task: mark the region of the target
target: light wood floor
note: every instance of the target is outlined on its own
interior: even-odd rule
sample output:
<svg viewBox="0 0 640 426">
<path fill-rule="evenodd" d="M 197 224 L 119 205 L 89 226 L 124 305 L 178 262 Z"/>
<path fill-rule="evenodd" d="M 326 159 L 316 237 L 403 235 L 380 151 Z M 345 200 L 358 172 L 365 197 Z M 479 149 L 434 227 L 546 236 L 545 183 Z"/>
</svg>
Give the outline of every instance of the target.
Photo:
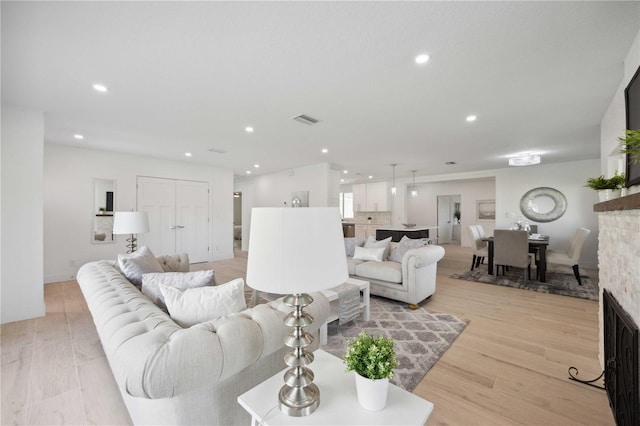
<svg viewBox="0 0 640 426">
<path fill-rule="evenodd" d="M 576 365 L 585 379 L 599 375 L 597 302 L 449 279 L 449 274 L 468 268 L 471 256 L 469 249 L 446 245 L 447 255 L 438 263 L 438 290 L 433 297 L 422 304 L 428 310 L 451 313 L 470 320 L 470 324 L 413 392 L 433 402 L 436 407 L 427 425 L 614 425 L 605 393 L 567 380 L 567 367 Z M 76 281 L 45 285 L 47 315 L 42 318 L 1 325 L 1 373 L 2 387 L 1 424 L 98 424 L 109 425 L 130 424 L 130 420 L 112 377 L 90 316 Z M 218 283 L 244 276 L 246 269 L 246 253 L 238 253 L 235 260 L 214 262 Z M 211 264 L 193 265 L 192 270 L 208 268 Z M 589 271 L 590 277 L 598 279 L 595 271 Z"/>
</svg>

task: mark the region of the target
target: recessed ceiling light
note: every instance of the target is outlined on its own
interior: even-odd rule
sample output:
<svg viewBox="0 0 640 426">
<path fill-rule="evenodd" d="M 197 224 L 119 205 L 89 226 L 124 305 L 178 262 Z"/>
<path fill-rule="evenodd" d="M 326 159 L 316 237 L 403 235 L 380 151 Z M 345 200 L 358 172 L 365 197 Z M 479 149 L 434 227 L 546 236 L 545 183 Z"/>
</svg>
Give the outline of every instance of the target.
<svg viewBox="0 0 640 426">
<path fill-rule="evenodd" d="M 415 63 L 418 64 L 424 64 L 429 61 L 430 57 L 428 54 L 420 54 L 415 57 Z"/>
<path fill-rule="evenodd" d="M 349 173 L 348 170 L 343 170 L 343 174 L 348 174 Z"/>
<path fill-rule="evenodd" d="M 102 84 L 93 84 L 93 89 L 99 92 L 104 93 L 108 92 L 108 88 Z"/>
<path fill-rule="evenodd" d="M 75 134 L 73 135 L 75 139 L 82 140 L 84 139 L 84 136 L 80 134 Z"/>
<path fill-rule="evenodd" d="M 325 154 L 328 153 L 328 149 L 324 148 L 320 151 Z"/>
<path fill-rule="evenodd" d="M 258 168 L 261 166 L 258 164 L 254 164 L 254 168 Z"/>
<path fill-rule="evenodd" d="M 469 122 L 471 122 L 476 121 L 477 117 L 476 115 L 470 115 L 466 117 L 466 121 Z"/>
<path fill-rule="evenodd" d="M 374 177 L 371 175 L 369 175 L 368 178 L 371 179 Z"/>
<path fill-rule="evenodd" d="M 189 152 L 185 152 L 184 156 L 185 155 L 186 157 L 190 157 L 193 155 Z"/>
<path fill-rule="evenodd" d="M 250 133 L 254 132 L 254 128 L 250 126 L 246 126 L 248 127 L 245 127 L 245 131 L 248 133 Z"/>
<path fill-rule="evenodd" d="M 342 179 L 341 177 L 340 182 L 344 182 L 345 181 L 343 177 Z"/>
<path fill-rule="evenodd" d="M 248 171 L 247 169 L 246 174 L 251 174 L 252 173 L 249 169 Z"/>
</svg>

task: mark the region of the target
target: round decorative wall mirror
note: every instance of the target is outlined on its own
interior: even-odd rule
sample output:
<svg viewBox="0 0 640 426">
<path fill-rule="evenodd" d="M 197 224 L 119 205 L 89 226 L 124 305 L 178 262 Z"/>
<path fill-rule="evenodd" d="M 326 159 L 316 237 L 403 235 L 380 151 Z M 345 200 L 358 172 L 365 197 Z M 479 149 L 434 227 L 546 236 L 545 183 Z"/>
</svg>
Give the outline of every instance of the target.
<svg viewBox="0 0 640 426">
<path fill-rule="evenodd" d="M 562 216 L 565 212 L 567 207 L 567 201 L 565 196 L 558 190 L 548 187 L 539 187 L 531 190 L 524 194 L 520 201 L 520 210 L 525 217 L 536 222 L 551 222 L 556 220 Z"/>
</svg>

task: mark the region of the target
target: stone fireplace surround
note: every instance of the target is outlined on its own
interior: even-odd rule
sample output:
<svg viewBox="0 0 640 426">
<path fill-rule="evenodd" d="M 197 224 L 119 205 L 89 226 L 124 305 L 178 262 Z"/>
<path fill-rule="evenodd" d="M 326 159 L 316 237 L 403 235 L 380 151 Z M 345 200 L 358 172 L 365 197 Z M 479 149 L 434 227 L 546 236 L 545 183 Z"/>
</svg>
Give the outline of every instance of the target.
<svg viewBox="0 0 640 426">
<path fill-rule="evenodd" d="M 599 232 L 598 245 L 599 279 L 600 290 L 599 307 L 600 340 L 599 361 L 604 370 L 604 329 L 603 294 L 606 289 L 637 327 L 640 322 L 640 193 L 630 195 L 594 205 L 594 211 L 598 213 Z M 637 368 L 637 353 L 638 349 L 636 346 L 635 363 Z M 638 374 L 636 369 L 633 374 Z"/>
</svg>

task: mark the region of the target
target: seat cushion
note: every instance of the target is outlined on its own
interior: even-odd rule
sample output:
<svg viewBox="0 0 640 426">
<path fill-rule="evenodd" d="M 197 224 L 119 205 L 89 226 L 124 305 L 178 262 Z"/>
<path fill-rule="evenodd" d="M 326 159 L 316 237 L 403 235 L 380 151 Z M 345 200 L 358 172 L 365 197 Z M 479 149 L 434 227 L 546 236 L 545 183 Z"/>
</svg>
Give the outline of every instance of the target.
<svg viewBox="0 0 640 426">
<path fill-rule="evenodd" d="M 355 270 L 357 276 L 365 278 L 396 283 L 402 283 L 402 264 L 397 262 L 390 261 L 374 262 L 369 261 L 356 265 Z"/>
<path fill-rule="evenodd" d="M 347 261 L 348 273 L 350 275 L 356 275 L 356 266 L 364 262 L 363 260 L 354 259 L 351 257 L 347 257 Z"/>
</svg>

